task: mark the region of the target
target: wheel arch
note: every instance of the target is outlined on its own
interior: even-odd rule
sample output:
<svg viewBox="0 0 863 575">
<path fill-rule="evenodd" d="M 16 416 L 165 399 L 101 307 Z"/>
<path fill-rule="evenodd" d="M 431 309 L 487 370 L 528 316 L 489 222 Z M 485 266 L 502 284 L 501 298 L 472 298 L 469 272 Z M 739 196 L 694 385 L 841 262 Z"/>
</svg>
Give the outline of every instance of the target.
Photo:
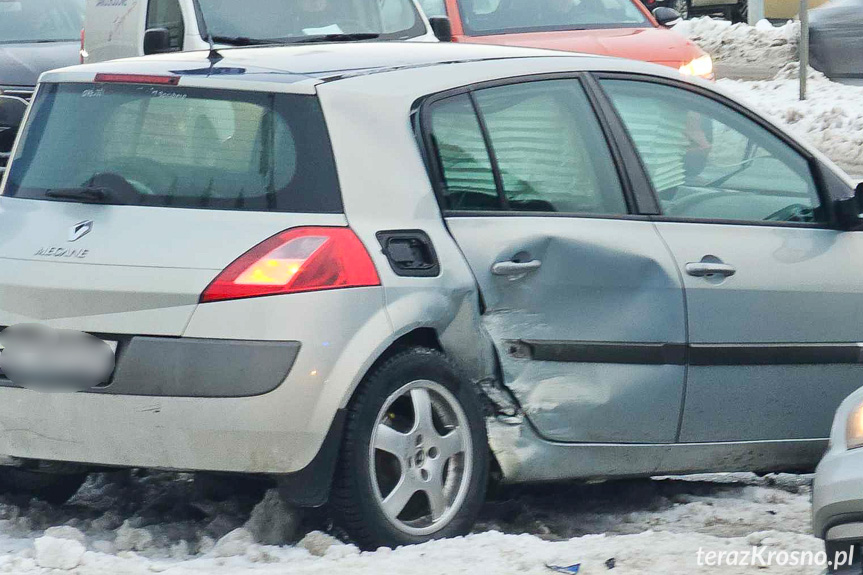
<svg viewBox="0 0 863 575">
<path fill-rule="evenodd" d="M 483 336 L 482 340 L 488 345 L 488 352 L 492 363 L 488 366 L 491 372 L 480 375 L 476 372 L 464 372 L 463 365 L 458 360 L 461 351 L 454 344 L 450 345 L 445 344 L 436 328 L 428 326 L 419 326 L 406 331 L 394 339 L 378 356 L 363 374 L 359 384 L 353 388 L 345 406 L 349 405 L 350 401 L 356 394 L 362 382 L 381 365 L 402 351 L 414 348 L 424 348 L 433 349 L 442 353 L 455 364 L 465 377 L 465 383 L 472 385 L 483 400 L 488 418 L 505 411 L 507 407 L 499 405 L 500 400 L 492 397 L 489 393 L 489 384 L 497 389 L 504 389 L 500 377 L 502 367 L 492 342 Z M 505 474 L 496 454 L 489 445 L 490 476 L 494 482 L 500 482 Z M 516 399 L 511 398 L 514 405 Z"/>
</svg>

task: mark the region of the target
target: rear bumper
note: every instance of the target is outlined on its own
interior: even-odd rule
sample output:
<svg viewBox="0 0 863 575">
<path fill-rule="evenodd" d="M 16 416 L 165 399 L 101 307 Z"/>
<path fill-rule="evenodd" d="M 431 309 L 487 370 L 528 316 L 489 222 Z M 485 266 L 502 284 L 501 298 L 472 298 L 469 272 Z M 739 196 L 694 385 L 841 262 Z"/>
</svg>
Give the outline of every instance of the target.
<svg viewBox="0 0 863 575">
<path fill-rule="evenodd" d="M 863 542 L 863 450 L 830 451 L 818 466 L 813 486 L 813 532 L 815 536 L 830 541 Z"/>
<path fill-rule="evenodd" d="M 306 467 L 318 452 L 335 413 L 325 422 L 310 422 L 308 413 L 301 412 L 304 401 L 292 399 L 289 386 L 283 385 L 273 393 L 247 398 L 175 398 L 82 393 L 72 394 L 49 394 L 17 388 L 0 389 L 0 454 L 19 458 L 113 466 L 155 468 L 179 470 L 260 473 L 294 473 Z M 323 423 L 323 432 L 318 430 L 318 423 Z"/>
<path fill-rule="evenodd" d="M 87 393 L 146 396 L 212 398 L 251 397 L 272 392 L 285 381 L 295 361 L 301 346 L 299 342 L 246 341 L 185 338 L 131 337 L 120 343 L 117 352 L 115 373 L 107 385 L 91 389 Z M 0 374 L 0 387 L 14 387 L 11 383 Z"/>
<path fill-rule="evenodd" d="M 198 306 L 182 338 L 135 338 L 121 342 L 115 381 L 101 393 L 49 393 L 0 386 L 0 456 L 89 465 L 239 473 L 294 474 L 308 467 L 319 454 L 340 410 L 347 406 L 351 393 L 371 364 L 392 341 L 393 329 L 385 310 L 382 287 L 344 290 L 213 303 Z M 206 368 L 189 373 L 189 365 L 202 365 Z M 159 373 L 159 381 L 143 381 Z M 184 396 L 171 392 L 180 387 Z M 74 327 L 88 329 L 82 321 Z M 132 356 L 147 359 L 132 362 Z"/>
</svg>

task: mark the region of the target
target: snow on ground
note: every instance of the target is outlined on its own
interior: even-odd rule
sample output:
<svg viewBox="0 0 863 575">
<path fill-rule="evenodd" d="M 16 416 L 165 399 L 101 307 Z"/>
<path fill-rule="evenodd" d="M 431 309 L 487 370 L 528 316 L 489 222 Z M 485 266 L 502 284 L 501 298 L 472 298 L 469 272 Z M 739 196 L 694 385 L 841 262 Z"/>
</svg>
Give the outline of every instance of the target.
<svg viewBox="0 0 863 575">
<path fill-rule="evenodd" d="M 820 73 L 813 70 L 808 74 L 808 95 L 806 101 L 799 101 L 799 77 L 795 69 L 797 65 L 792 63 L 773 80 L 761 81 L 745 81 L 719 80 L 719 85 L 787 127 L 796 135 L 811 143 L 851 174 L 863 174 L 863 87 L 845 85 L 832 82 Z"/>
<path fill-rule="evenodd" d="M 699 566 L 697 552 L 722 551 L 820 552 L 822 545 L 809 534 L 810 476 L 783 475 L 760 478 L 750 474 L 727 474 L 625 481 L 591 485 L 537 486 L 500 489 L 493 495 L 473 536 L 366 554 L 324 532 L 329 527 L 323 514 L 307 516 L 299 533 L 300 543 L 290 546 L 260 545 L 261 525 L 270 525 L 278 499 L 270 497 L 254 508 L 263 491 L 252 485 L 219 502 L 203 499 L 188 476 L 159 473 L 135 475 L 94 475 L 67 507 L 55 507 L 18 495 L 0 496 L 0 573 L 105 575 L 165 573 L 173 575 L 283 574 L 358 575 L 453 575 L 465 573 L 551 574 L 546 565 L 580 565 L 583 574 L 613 573 L 714 574 L 726 575 L 765 572 L 763 566 Z M 795 566 L 774 564 L 765 571 L 772 574 L 813 575 L 822 571 L 820 565 Z M 249 522 L 250 513 L 259 520 Z"/>
<path fill-rule="evenodd" d="M 791 22 L 775 27 L 765 20 L 755 27 L 707 18 L 699 18 L 679 23 L 674 29 L 697 43 L 717 61 L 741 70 L 754 66 L 776 71 L 776 77 L 769 80 L 752 81 L 723 79 L 718 81 L 719 85 L 788 128 L 796 135 L 814 145 L 849 173 L 863 176 L 863 87 L 834 83 L 815 70 L 810 70 L 808 76 L 808 100 L 799 102 L 799 66 L 797 59 L 799 23 Z"/>
<path fill-rule="evenodd" d="M 686 36 L 698 44 L 718 62 L 731 63 L 740 65 L 751 64 L 781 66 L 797 58 L 798 41 L 800 30 L 799 22 L 788 21 L 784 26 L 775 27 L 767 21 L 763 21 L 754 27 L 744 23 L 733 24 L 725 20 L 717 20 L 705 17 L 682 21 L 674 27 L 674 31 Z"/>
</svg>

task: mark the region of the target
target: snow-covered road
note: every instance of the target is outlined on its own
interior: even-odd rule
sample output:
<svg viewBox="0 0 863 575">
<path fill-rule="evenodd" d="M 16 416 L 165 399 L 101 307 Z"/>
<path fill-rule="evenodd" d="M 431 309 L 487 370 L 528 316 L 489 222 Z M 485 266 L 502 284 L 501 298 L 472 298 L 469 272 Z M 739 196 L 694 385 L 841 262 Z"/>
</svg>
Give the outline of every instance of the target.
<svg viewBox="0 0 863 575">
<path fill-rule="evenodd" d="M 94 475 L 69 505 L 61 508 L 12 496 L 0 496 L 0 572 L 21 574 L 71 572 L 81 575 L 111 575 L 161 572 L 177 575 L 279 574 L 374 575 L 389 573 L 401 575 L 452 575 L 464 573 L 551 574 L 546 565 L 568 566 L 579 563 L 584 574 L 612 573 L 725 574 L 765 572 L 763 565 L 733 566 L 698 565 L 710 551 L 747 553 L 761 548 L 765 562 L 772 551 L 778 563 L 790 559 L 794 552 L 818 553 L 823 547 L 809 533 L 809 477 L 789 475 L 758 477 L 747 473 L 629 481 L 590 485 L 518 487 L 499 492 L 487 505 L 475 535 L 408 548 L 364 553 L 321 532 L 327 525 L 322 517 L 306 517 L 298 545 L 277 547 L 256 544 L 251 534 L 274 519 L 266 503 L 257 509 L 254 522 L 243 529 L 257 498 L 238 495 L 218 503 L 199 498 L 188 477 L 161 474 L 138 476 Z M 822 572 L 821 566 L 772 565 L 766 573 L 813 574 Z"/>
</svg>

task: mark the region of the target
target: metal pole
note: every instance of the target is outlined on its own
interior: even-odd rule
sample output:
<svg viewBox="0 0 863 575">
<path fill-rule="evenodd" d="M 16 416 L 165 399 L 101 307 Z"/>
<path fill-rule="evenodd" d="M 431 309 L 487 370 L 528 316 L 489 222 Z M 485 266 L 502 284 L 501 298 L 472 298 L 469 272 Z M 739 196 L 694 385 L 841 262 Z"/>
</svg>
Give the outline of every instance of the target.
<svg viewBox="0 0 863 575">
<path fill-rule="evenodd" d="M 800 39 L 800 100 L 806 100 L 807 96 L 807 79 L 809 63 L 809 27 L 808 0 L 800 0 L 800 24 L 801 28 Z"/>
<path fill-rule="evenodd" d="M 748 23 L 749 25 L 754 26 L 765 17 L 765 0 L 748 0 Z M 747 0 L 738 0 L 741 1 L 747 1 Z"/>
</svg>

